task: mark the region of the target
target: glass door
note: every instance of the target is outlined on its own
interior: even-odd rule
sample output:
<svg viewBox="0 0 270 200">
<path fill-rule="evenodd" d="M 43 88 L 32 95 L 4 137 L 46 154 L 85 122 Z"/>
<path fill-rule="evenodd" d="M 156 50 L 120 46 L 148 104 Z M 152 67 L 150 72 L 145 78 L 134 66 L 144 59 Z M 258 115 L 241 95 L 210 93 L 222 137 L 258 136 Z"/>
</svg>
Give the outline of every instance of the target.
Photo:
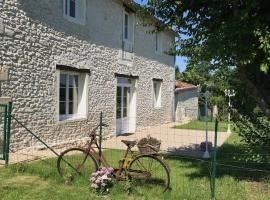
<svg viewBox="0 0 270 200">
<path fill-rule="evenodd" d="M 116 115 L 117 125 L 116 123 L 117 129 L 116 127 L 117 134 L 129 133 L 129 119 L 130 101 L 130 86 L 124 85 L 119 85 L 117 86 L 116 105 Z"/>
</svg>

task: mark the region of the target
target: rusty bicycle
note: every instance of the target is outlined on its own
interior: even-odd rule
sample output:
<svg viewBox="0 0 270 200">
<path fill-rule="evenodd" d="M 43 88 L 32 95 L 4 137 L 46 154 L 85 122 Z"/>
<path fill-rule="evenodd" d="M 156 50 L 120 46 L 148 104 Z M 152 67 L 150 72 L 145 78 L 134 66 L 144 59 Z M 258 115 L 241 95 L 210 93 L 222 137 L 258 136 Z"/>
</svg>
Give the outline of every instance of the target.
<svg viewBox="0 0 270 200">
<path fill-rule="evenodd" d="M 137 185 L 141 185 L 150 184 L 151 186 L 158 187 L 164 192 L 170 189 L 170 171 L 168 165 L 162 156 L 157 153 L 148 154 L 144 154 L 136 152 L 131 149 L 138 143 L 136 141 L 132 141 L 122 140 L 122 141 L 127 147 L 123 157 L 118 164 L 119 168 L 114 168 L 113 175 L 117 180 L 130 179 L 136 181 Z M 92 173 L 96 171 L 102 166 L 106 167 L 110 167 L 110 166 L 104 156 L 98 143 L 98 136 L 97 131 L 100 126 L 107 126 L 105 123 L 100 124 L 93 129 L 89 135 L 90 139 L 87 144 L 87 148 L 79 148 L 81 147 L 70 148 L 61 153 L 57 161 L 57 167 L 58 173 L 62 176 L 66 176 L 74 174 L 74 173 L 88 176 Z"/>
</svg>

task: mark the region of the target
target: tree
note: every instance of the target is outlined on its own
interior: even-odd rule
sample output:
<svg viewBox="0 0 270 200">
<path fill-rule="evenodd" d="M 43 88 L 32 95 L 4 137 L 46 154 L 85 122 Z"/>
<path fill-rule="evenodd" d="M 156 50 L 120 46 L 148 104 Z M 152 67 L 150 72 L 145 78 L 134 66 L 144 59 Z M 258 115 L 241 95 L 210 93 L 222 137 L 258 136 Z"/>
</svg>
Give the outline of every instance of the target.
<svg viewBox="0 0 270 200">
<path fill-rule="evenodd" d="M 243 106 L 246 102 L 246 98 L 254 100 L 253 109 L 257 104 L 270 120 L 270 72 L 269 74 L 270 58 L 270 1 L 266 0 L 200 0 L 149 0 L 145 8 L 149 12 L 157 17 L 163 23 L 157 23 L 158 29 L 167 28 L 172 28 L 180 35 L 184 35 L 187 37 L 180 37 L 176 44 L 177 48 L 176 54 L 188 58 L 188 64 L 194 66 L 198 65 L 203 62 L 209 63 L 214 71 L 228 66 L 234 68 L 236 73 L 234 82 L 238 84 L 231 84 L 232 87 L 239 86 L 241 91 L 238 94 L 238 100 Z"/>
</svg>

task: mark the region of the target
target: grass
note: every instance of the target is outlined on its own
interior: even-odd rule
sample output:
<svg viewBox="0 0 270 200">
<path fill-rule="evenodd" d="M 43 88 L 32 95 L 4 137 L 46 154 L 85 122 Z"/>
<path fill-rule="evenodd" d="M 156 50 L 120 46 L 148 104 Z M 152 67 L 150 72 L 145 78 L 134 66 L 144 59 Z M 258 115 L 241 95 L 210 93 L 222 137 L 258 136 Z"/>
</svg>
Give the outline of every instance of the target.
<svg viewBox="0 0 270 200">
<path fill-rule="evenodd" d="M 37 161 L 30 164 L 26 164 L 12 165 L 6 168 L 0 168 L 0 196 L 2 200 L 13 200 L 17 199 L 24 200 L 34 199 L 41 200 L 60 200 L 65 199 L 72 200 L 105 199 L 96 195 L 90 188 L 87 178 L 78 176 L 70 183 L 66 183 L 65 180 L 58 175 L 56 169 L 56 160 L 53 158 L 42 161 Z M 105 197 L 107 199 L 123 200 L 144 199 L 165 199 L 210 200 L 210 175 L 209 171 L 210 167 L 210 163 L 198 159 L 194 159 L 177 156 L 167 156 L 167 160 L 169 164 L 171 172 L 171 183 L 172 191 L 162 194 L 158 194 L 156 187 L 148 187 L 144 185 L 138 186 L 133 186 L 131 195 L 126 194 L 124 181 L 115 182 L 111 190 L 109 195 Z M 217 199 L 221 200 L 225 199 L 236 200 L 269 200 L 270 198 L 264 184 L 263 186 L 258 182 L 248 178 L 248 172 L 244 178 L 239 178 L 237 173 L 228 169 L 223 172 L 218 166 L 217 185 Z M 117 167 L 117 161 L 122 158 L 123 151 L 117 150 L 109 150 L 105 152 L 105 156 L 110 163 L 114 163 Z M 232 134 L 231 136 L 220 150 L 223 152 L 232 153 L 232 145 L 239 145 L 238 136 Z M 225 157 L 227 162 L 230 157 Z M 223 160 L 222 156 L 219 161 Z"/>
<path fill-rule="evenodd" d="M 175 126 L 176 129 L 183 129 L 200 130 L 205 130 L 205 122 L 203 121 L 198 120 L 194 120 L 186 124 L 178 125 Z M 218 131 L 221 132 L 226 132 L 227 130 L 227 123 L 223 122 L 219 122 L 219 124 Z M 213 121 L 212 123 L 209 119 L 208 124 L 208 130 L 210 131 L 214 131 L 215 127 L 215 122 Z"/>
</svg>

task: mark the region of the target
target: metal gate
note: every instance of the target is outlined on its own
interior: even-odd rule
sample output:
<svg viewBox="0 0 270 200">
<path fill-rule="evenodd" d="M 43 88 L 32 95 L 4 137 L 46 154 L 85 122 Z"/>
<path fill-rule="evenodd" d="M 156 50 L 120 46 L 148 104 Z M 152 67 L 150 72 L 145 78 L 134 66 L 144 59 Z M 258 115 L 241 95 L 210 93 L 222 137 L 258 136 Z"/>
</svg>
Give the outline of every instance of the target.
<svg viewBox="0 0 270 200">
<path fill-rule="evenodd" d="M 7 163 L 8 165 L 9 157 L 9 151 L 10 137 L 10 133 L 11 115 L 11 109 L 12 105 L 10 102 L 6 104 L 0 104 L 0 160 L 4 160 L 6 165 Z"/>
</svg>

